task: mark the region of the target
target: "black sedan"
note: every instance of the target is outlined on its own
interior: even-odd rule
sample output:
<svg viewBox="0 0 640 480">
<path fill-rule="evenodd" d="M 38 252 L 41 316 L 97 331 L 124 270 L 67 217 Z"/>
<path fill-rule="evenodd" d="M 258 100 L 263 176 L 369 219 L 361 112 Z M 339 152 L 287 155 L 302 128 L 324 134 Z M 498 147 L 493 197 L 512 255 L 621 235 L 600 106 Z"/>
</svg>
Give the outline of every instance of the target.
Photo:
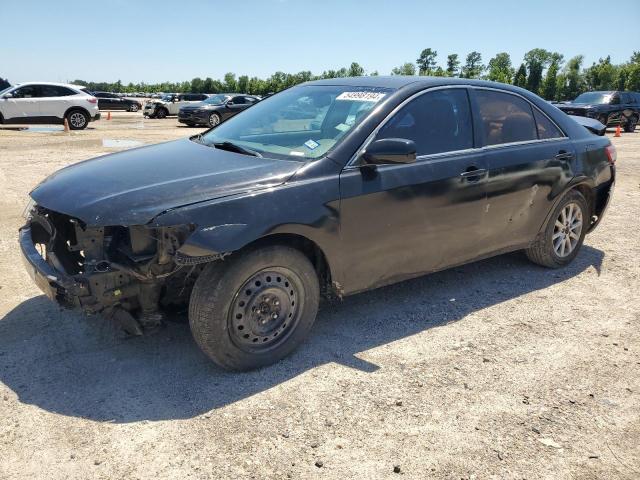
<svg viewBox="0 0 640 480">
<path fill-rule="evenodd" d="M 616 151 L 607 138 L 593 134 L 551 105 L 526 90 L 503 84 L 462 79 L 396 76 L 334 79 L 311 82 L 280 92 L 205 133 L 189 138 L 117 153 L 72 165 L 52 175 L 33 190 L 26 223 L 20 231 L 20 243 L 29 273 L 48 296 L 63 305 L 117 319 L 127 331 L 139 334 L 161 323 L 166 306 L 188 304 L 190 326 L 197 343 L 210 358 L 225 368 L 243 370 L 268 365 L 289 354 L 308 334 L 316 317 L 321 291 L 344 296 L 506 252 L 523 249 L 532 262 L 550 268 L 562 268 L 577 258 L 586 235 L 600 223 L 614 187 Z"/>
<path fill-rule="evenodd" d="M 259 101 L 258 97 L 242 94 L 216 94 L 204 101 L 194 105 L 188 105 L 180 108 L 178 116 L 178 121 L 189 126 L 203 125 L 204 126 L 215 127 L 223 121 L 233 116 L 251 106 Z"/>
<path fill-rule="evenodd" d="M 94 92 L 91 94 L 98 99 L 98 106 L 100 110 L 123 110 L 133 112 L 137 112 L 142 108 L 142 104 L 138 101 L 118 96 L 117 94 L 106 92 Z"/>
</svg>

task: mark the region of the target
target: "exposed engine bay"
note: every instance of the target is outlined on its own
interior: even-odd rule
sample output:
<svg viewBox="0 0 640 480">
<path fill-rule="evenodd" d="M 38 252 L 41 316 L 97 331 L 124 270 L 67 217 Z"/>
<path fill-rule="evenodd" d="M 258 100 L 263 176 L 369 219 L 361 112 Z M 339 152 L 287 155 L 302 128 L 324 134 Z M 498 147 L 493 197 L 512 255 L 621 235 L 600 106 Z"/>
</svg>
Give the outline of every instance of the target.
<svg viewBox="0 0 640 480">
<path fill-rule="evenodd" d="M 153 328 L 162 322 L 165 309 L 179 307 L 188 304 L 190 292 L 203 264 L 217 259 L 222 256 L 190 257 L 181 254 L 177 251 L 196 227 L 192 225 L 164 227 L 133 226 L 129 227 L 117 226 L 89 228 L 81 220 L 36 206 L 28 213 L 28 222 L 23 230 L 30 231 L 31 241 L 42 258 L 57 272 L 64 274 L 66 278 L 50 278 L 50 284 L 54 289 L 55 300 L 65 307 L 80 308 L 87 313 L 101 313 L 108 317 L 115 318 L 128 333 L 141 334 L 143 329 Z"/>
</svg>

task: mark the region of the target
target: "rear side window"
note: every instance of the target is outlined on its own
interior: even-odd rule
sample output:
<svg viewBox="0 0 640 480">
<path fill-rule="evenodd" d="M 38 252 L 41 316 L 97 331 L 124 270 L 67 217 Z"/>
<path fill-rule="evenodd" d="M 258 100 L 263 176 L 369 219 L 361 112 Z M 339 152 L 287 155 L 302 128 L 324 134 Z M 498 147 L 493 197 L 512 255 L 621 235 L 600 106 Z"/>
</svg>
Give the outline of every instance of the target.
<svg viewBox="0 0 640 480">
<path fill-rule="evenodd" d="M 539 139 L 543 139 L 560 138 L 565 136 L 549 119 L 549 118 L 535 109 L 533 110 Z"/>
<path fill-rule="evenodd" d="M 531 106 L 524 99 L 510 94 L 487 90 L 476 90 L 476 94 L 483 130 L 484 145 L 496 145 L 517 142 L 537 140 L 538 136 Z"/>
<path fill-rule="evenodd" d="M 58 86 L 52 85 L 40 85 L 40 97 L 58 97 L 74 95 L 77 93 L 65 87 Z"/>
<path fill-rule="evenodd" d="M 247 103 L 244 96 L 237 96 L 233 98 L 233 103 L 236 104 L 243 104 Z"/>
<path fill-rule="evenodd" d="M 473 148 L 473 132 L 468 95 L 466 89 L 444 89 L 423 94 L 410 102 L 399 111 L 380 129 L 377 138 L 402 138 L 414 141 L 417 149 L 417 155 L 427 155 Z"/>
</svg>

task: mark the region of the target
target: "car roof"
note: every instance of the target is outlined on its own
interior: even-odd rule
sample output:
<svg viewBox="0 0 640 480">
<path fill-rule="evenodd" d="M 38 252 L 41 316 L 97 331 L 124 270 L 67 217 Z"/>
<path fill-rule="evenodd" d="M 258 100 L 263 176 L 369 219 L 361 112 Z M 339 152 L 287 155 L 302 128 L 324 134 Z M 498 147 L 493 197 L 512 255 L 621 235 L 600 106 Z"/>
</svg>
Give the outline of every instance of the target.
<svg viewBox="0 0 640 480">
<path fill-rule="evenodd" d="M 30 82 L 25 82 L 17 83 L 13 86 L 39 85 L 49 85 L 67 87 L 75 89 L 84 89 L 88 87 L 86 87 L 79 85 L 66 83 L 52 82 L 46 82 L 44 81 L 40 82 L 36 81 L 32 81 Z"/>
<path fill-rule="evenodd" d="M 517 92 L 523 92 L 521 88 L 498 82 L 452 77 L 409 76 L 392 75 L 390 76 L 377 76 L 345 77 L 317 80 L 303 83 L 302 85 L 311 85 L 344 86 L 399 89 L 410 85 L 423 88 L 451 85 L 464 85 L 481 86 L 495 88 Z"/>
</svg>

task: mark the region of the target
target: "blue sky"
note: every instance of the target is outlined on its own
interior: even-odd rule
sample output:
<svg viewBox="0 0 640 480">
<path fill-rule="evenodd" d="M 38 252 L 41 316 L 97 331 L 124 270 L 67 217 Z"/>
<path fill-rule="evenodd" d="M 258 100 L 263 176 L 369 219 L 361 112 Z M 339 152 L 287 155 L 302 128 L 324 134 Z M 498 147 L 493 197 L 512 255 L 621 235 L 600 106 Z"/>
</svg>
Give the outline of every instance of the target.
<svg viewBox="0 0 640 480">
<path fill-rule="evenodd" d="M 583 53 L 586 65 L 610 53 L 613 63 L 627 61 L 634 47 L 640 50 L 640 5 L 634 0 L 617 4 L 594 0 L 475 0 L 422 1 L 416 0 L 338 0 L 152 1 L 116 0 L 110 1 L 34 0 L 4 2 L 0 7 L 0 76 L 8 78 L 12 83 L 32 80 L 65 81 L 77 78 L 90 81 L 152 82 L 189 80 L 195 76 L 220 78 L 227 72 L 265 77 L 278 70 L 289 72 L 308 70 L 317 73 L 358 62 L 367 70 L 388 74 L 393 67 L 416 59 L 423 48 L 430 47 L 438 51 L 440 64 L 444 64 L 448 53 L 457 53 L 463 58 L 471 50 L 480 50 L 485 64 L 496 52 L 507 51 L 517 67 L 525 51 L 537 47 L 561 52 L 566 58 Z M 604 29 L 600 21 L 610 16 Z M 621 37 L 614 44 L 615 32 Z"/>
</svg>

